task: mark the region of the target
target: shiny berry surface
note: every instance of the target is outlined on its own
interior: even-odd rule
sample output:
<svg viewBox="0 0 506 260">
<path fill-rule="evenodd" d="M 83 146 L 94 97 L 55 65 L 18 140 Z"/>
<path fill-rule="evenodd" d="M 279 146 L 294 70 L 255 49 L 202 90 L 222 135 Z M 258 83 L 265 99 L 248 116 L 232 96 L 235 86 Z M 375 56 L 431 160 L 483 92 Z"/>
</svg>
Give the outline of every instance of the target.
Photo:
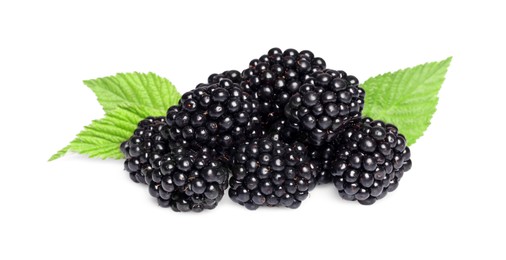
<svg viewBox="0 0 506 260">
<path fill-rule="evenodd" d="M 178 212 L 200 212 L 206 209 L 214 209 L 223 197 L 224 193 L 228 186 L 228 182 L 230 171 L 228 167 L 218 160 L 215 154 L 206 149 L 198 151 L 194 151 L 190 149 L 179 149 L 165 156 L 159 163 L 159 168 L 155 170 L 156 174 L 153 174 L 149 184 L 149 192 L 151 196 L 157 198 L 159 206 L 166 207 Z"/>
<path fill-rule="evenodd" d="M 308 192 L 314 188 L 316 184 L 316 170 L 310 159 L 307 155 L 307 149 L 305 145 L 297 142 L 290 144 L 278 141 L 270 137 L 252 140 L 238 146 L 235 152 L 234 160 L 230 182 L 229 196 L 233 201 L 242 205 L 251 210 L 257 209 L 258 207 L 265 206 L 269 207 L 282 206 L 290 208 L 296 208 L 300 206 L 301 202 L 308 197 Z"/>
<path fill-rule="evenodd" d="M 348 121 L 360 117 L 364 104 L 365 91 L 359 87 L 357 79 L 353 76 L 348 76 L 345 72 L 340 73 L 336 71 L 327 69 L 327 70 L 313 72 L 306 78 L 305 82 L 290 98 L 284 106 L 284 114 L 292 126 L 298 131 L 307 133 L 308 137 L 307 142 L 312 145 L 319 146 L 323 146 L 335 140 Z M 317 64 L 324 64 L 324 60 L 318 60 Z"/>
<path fill-rule="evenodd" d="M 129 139 L 120 145 L 120 150 L 125 157 L 124 168 L 129 174 L 131 180 L 137 183 L 142 183 L 147 184 L 146 177 L 152 170 L 151 163 L 160 157 L 169 152 L 168 130 L 164 117 L 147 117 L 139 122 L 137 128 Z"/>
<path fill-rule="evenodd" d="M 355 200 L 364 205 L 369 205 L 386 196 L 388 192 L 391 192 L 397 189 L 399 182 L 406 172 L 411 169 L 411 153 L 409 147 L 406 146 L 406 141 L 403 135 L 399 133 L 396 127 L 378 120 L 373 120 L 369 118 L 362 119 L 354 119 L 347 124 L 345 129 L 337 139 L 334 145 L 334 154 L 337 155 L 326 164 L 326 168 L 329 172 L 333 183 L 338 190 L 341 197 L 346 200 Z M 318 158 L 325 158 L 323 154 Z"/>
</svg>

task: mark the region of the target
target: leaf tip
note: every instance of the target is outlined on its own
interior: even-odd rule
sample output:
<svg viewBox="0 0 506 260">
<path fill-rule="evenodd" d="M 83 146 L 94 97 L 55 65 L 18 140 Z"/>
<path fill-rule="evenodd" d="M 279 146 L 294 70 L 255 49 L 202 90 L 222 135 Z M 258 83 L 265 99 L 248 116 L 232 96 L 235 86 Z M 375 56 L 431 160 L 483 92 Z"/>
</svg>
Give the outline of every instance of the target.
<svg viewBox="0 0 506 260">
<path fill-rule="evenodd" d="M 70 145 L 67 145 L 67 146 L 63 148 L 51 156 L 48 160 L 48 162 L 50 162 L 62 157 L 63 156 L 67 153 L 70 148 Z"/>
<path fill-rule="evenodd" d="M 90 86 L 93 81 L 94 80 L 86 79 L 88 80 L 84 80 L 82 81 L 84 85 L 88 86 L 89 88 Z"/>
<path fill-rule="evenodd" d="M 453 56 L 450 56 L 446 58 L 446 59 L 440 62 L 448 64 L 447 66 L 449 66 L 453 58 Z"/>
</svg>

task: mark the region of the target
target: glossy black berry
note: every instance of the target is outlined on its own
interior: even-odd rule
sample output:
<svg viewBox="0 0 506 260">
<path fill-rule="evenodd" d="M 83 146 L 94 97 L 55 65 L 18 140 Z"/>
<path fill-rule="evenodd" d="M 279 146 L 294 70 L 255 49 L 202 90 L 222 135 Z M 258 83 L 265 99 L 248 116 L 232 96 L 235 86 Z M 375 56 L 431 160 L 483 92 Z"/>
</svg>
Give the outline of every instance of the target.
<svg viewBox="0 0 506 260">
<path fill-rule="evenodd" d="M 158 200 L 158 204 L 162 207 L 169 207 L 175 211 L 180 212 L 188 212 L 186 211 L 200 212 L 206 209 L 214 209 L 223 196 L 228 184 L 230 170 L 221 162 L 211 150 L 205 149 L 198 151 L 184 149 L 175 150 L 160 160 L 158 169 L 153 172 L 149 185 L 149 193 Z"/>
<path fill-rule="evenodd" d="M 316 184 L 315 180 L 316 174 L 315 166 L 311 163 L 308 156 L 306 147 L 302 144 L 297 142 L 290 144 L 278 141 L 274 138 L 268 137 L 259 139 L 251 140 L 239 145 L 235 151 L 230 182 L 229 196 L 233 201 L 245 206 L 247 209 L 255 209 L 261 206 L 283 206 L 291 208 L 297 208 L 303 200 L 307 198 L 308 192 L 314 188 Z"/>
<path fill-rule="evenodd" d="M 334 144 L 334 152 L 335 156 L 326 164 L 326 168 L 330 173 L 333 182 L 338 190 L 341 197 L 347 200 L 356 200 L 360 203 L 366 205 L 372 204 L 377 200 L 383 198 L 389 192 L 394 191 L 397 187 L 400 180 L 406 171 L 410 170 L 411 166 L 411 154 L 409 149 L 406 145 L 406 141 L 403 135 L 398 132 L 397 127 L 378 120 L 373 120 L 369 118 L 355 119 L 349 122 Z"/>
<path fill-rule="evenodd" d="M 138 123 L 138 126 L 131 137 L 126 141 L 121 144 L 120 149 L 126 159 L 124 164 L 124 168 L 129 174 L 133 182 L 147 184 L 146 177 L 152 170 L 151 162 L 152 163 L 165 154 L 169 152 L 168 135 L 168 129 L 166 125 L 164 117 L 147 117 Z"/>
<path fill-rule="evenodd" d="M 282 117 L 284 106 L 295 92 L 296 93 L 305 80 L 311 73 L 324 70 L 325 66 L 324 60 L 320 58 L 315 58 L 313 53 L 306 50 L 299 52 L 294 49 L 288 49 L 284 51 L 278 48 L 272 48 L 267 55 L 262 55 L 259 59 L 255 59 L 251 61 L 248 68 L 242 71 L 241 76 L 241 87 L 253 96 L 259 103 L 259 111 L 264 123 L 269 124 Z M 317 60 L 317 62 L 312 61 Z"/>
<path fill-rule="evenodd" d="M 347 122 L 354 118 L 359 117 L 364 105 L 365 91 L 358 86 L 358 81 L 355 77 L 346 75 L 346 72 L 339 72 L 332 70 L 323 70 L 314 72 L 307 76 L 304 83 L 297 91 L 293 93 L 288 101 L 284 106 L 284 114 L 291 124 L 300 131 L 305 132 L 309 137 L 306 143 L 316 146 L 322 146 L 331 142 L 336 138 Z M 325 69 L 325 61 L 315 58 L 312 65 Z"/>
<path fill-rule="evenodd" d="M 167 114 L 167 123 L 169 130 L 170 141 L 180 143 L 184 146 L 197 150 L 203 147 L 207 147 L 218 150 L 224 155 L 238 143 L 250 138 L 256 138 L 260 130 L 260 121 L 257 114 L 258 106 L 254 99 L 237 84 L 224 76 L 218 82 L 211 84 L 199 84 L 195 89 L 183 94 L 179 104 L 168 109 Z M 235 75 L 235 73 L 229 73 Z"/>
</svg>

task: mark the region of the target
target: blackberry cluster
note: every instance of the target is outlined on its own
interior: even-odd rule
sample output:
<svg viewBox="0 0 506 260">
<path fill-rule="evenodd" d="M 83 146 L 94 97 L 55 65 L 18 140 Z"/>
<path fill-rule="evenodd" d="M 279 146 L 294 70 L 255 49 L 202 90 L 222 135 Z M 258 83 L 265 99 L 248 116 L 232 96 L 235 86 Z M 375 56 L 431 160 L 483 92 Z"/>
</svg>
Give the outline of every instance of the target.
<svg viewBox="0 0 506 260">
<path fill-rule="evenodd" d="M 324 70 L 327 66 L 323 58 L 315 57 L 313 53 L 307 50 L 299 51 L 292 49 L 288 49 L 284 51 L 278 48 L 272 48 L 266 55 L 262 55 L 260 58 L 251 60 L 248 68 L 242 71 L 241 76 L 241 87 L 252 95 L 259 103 L 259 111 L 264 123 L 267 124 L 278 119 L 282 114 L 285 105 L 293 94 L 297 92 L 302 85 L 312 73 Z"/>
<path fill-rule="evenodd" d="M 324 145 L 334 140 L 347 122 L 355 117 L 359 117 L 364 105 L 365 91 L 358 86 L 359 82 L 357 78 L 347 74 L 343 71 L 337 71 L 328 69 L 324 71 L 312 73 L 311 75 L 295 94 L 292 95 L 284 108 L 284 114 L 289 121 L 291 127 L 308 135 L 308 142 L 312 145 L 319 146 Z"/>
<path fill-rule="evenodd" d="M 406 145 L 406 141 L 403 135 L 398 133 L 398 129 L 393 124 L 386 124 L 382 121 L 366 118 L 355 120 L 347 125 L 346 129 L 340 137 L 337 143 L 337 157 L 333 162 L 333 169 L 331 173 L 334 184 L 338 190 L 341 197 L 347 200 L 356 200 L 360 203 L 366 205 L 372 204 L 377 200 L 382 198 L 397 188 L 400 180 L 406 171 L 410 170 L 412 165 L 410 157 L 410 149 Z"/>
<path fill-rule="evenodd" d="M 182 95 L 179 104 L 168 109 L 167 116 L 167 124 L 169 128 L 170 141 L 179 143 L 184 147 L 190 147 L 195 150 L 207 147 L 218 149 L 221 154 L 226 154 L 234 145 L 247 139 L 256 138 L 260 133 L 260 120 L 257 116 L 257 104 L 248 93 L 244 91 L 238 84 L 229 79 L 221 79 L 219 83 L 211 84 L 200 84 L 194 89 Z"/>
<path fill-rule="evenodd" d="M 126 141 L 121 144 L 120 149 L 126 158 L 124 164 L 124 168 L 129 174 L 131 180 L 137 183 L 142 183 L 147 184 L 146 175 L 150 173 L 153 169 L 151 164 L 155 159 L 168 152 L 169 148 L 168 141 L 168 129 L 166 124 L 165 117 L 147 117 L 138 123 L 138 126 L 131 137 Z"/>
<path fill-rule="evenodd" d="M 191 150 L 187 150 L 183 148 L 175 151 L 159 160 L 157 170 L 153 171 L 149 185 L 149 193 L 158 200 L 158 204 L 162 207 L 169 207 L 178 212 L 200 212 L 206 209 L 211 209 L 215 208 L 224 195 L 224 192 L 228 186 L 229 170 L 213 153 L 205 149 L 198 152 Z"/>
<path fill-rule="evenodd" d="M 308 197 L 308 192 L 315 187 L 315 180 L 316 174 L 315 169 L 309 160 L 306 147 L 300 143 L 289 144 L 266 137 L 264 138 L 252 140 L 238 146 L 235 152 L 235 156 L 230 183 L 229 195 L 232 200 L 252 210 L 256 209 L 260 206 L 283 206 L 291 208 L 298 208 L 303 200 Z"/>
<path fill-rule="evenodd" d="M 169 108 L 165 117 L 149 117 L 141 121 L 130 139 L 121 144 L 120 148 L 126 158 L 125 167 L 133 181 L 149 184 L 149 193 L 156 198 L 160 207 L 168 207 L 179 212 L 197 212 L 215 208 L 229 186 L 228 194 L 233 201 L 252 210 L 262 206 L 298 208 L 317 184 L 334 183 L 341 197 L 347 200 L 355 200 L 368 206 L 397 188 L 398 182 L 411 167 L 410 152 L 405 140 L 394 125 L 361 117 L 364 104 L 365 91 L 360 87 L 358 79 L 341 70 L 328 69 L 324 60 L 306 50 L 299 52 L 293 49 L 272 48 L 268 53 L 250 62 L 247 68 L 241 71 L 231 70 L 209 75 L 206 83 L 200 84 L 194 89 L 183 94 L 178 104 Z"/>
</svg>

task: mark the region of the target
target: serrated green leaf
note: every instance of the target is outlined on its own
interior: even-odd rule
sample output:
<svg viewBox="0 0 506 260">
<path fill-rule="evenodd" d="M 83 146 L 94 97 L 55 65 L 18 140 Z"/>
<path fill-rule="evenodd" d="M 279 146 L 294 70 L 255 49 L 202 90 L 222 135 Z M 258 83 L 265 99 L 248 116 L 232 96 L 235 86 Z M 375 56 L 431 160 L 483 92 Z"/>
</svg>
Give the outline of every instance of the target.
<svg viewBox="0 0 506 260">
<path fill-rule="evenodd" d="M 76 152 L 87 155 L 91 158 L 95 157 L 104 159 L 109 158 L 119 159 L 124 157 L 118 148 L 122 142 L 128 139 L 136 128 L 139 121 L 149 116 L 161 116 L 165 114 L 165 109 L 157 109 L 146 107 L 121 105 L 116 109 L 106 114 L 104 118 L 92 121 L 90 125 L 86 126 L 68 146 L 59 151 L 49 159 L 49 161 L 57 159 L 61 157 L 68 151 Z"/>
<path fill-rule="evenodd" d="M 368 79 L 362 86 L 366 92 L 365 105 L 363 114 L 374 119 L 380 119 L 395 124 L 406 138 L 409 144 L 414 144 L 418 138 L 422 136 L 424 132 L 430 124 L 430 120 L 436 110 L 436 106 L 438 102 L 438 93 L 445 78 L 445 75 L 453 57 L 450 57 L 445 60 L 437 62 L 432 62 L 401 70 L 391 73 L 387 73 Z"/>
<path fill-rule="evenodd" d="M 99 102 L 103 107 L 105 112 L 109 112 L 121 105 L 139 106 L 157 109 L 166 109 L 175 104 L 179 101 L 181 95 L 176 89 L 170 81 L 164 78 L 160 77 L 153 73 L 146 73 L 148 74 L 133 72 L 135 73 L 119 73 L 114 76 L 105 77 L 92 80 L 85 80 L 84 84 L 90 88 L 96 95 Z"/>
<path fill-rule="evenodd" d="M 153 73 L 146 74 L 134 72 L 135 73 L 119 73 L 113 76 L 83 81 L 96 95 L 99 102 L 103 107 L 106 112 L 105 117 L 99 120 L 95 120 L 82 131 L 77 136 L 68 146 L 62 149 L 50 158 L 50 161 L 62 157 L 67 151 L 71 151 L 86 154 L 91 157 L 106 158 L 122 158 L 123 156 L 119 150 L 119 146 L 124 140 L 128 139 L 136 127 L 139 121 L 148 116 L 160 116 L 165 114 L 167 108 L 177 103 L 180 98 L 180 94 L 169 80 L 158 76 Z"/>
</svg>

